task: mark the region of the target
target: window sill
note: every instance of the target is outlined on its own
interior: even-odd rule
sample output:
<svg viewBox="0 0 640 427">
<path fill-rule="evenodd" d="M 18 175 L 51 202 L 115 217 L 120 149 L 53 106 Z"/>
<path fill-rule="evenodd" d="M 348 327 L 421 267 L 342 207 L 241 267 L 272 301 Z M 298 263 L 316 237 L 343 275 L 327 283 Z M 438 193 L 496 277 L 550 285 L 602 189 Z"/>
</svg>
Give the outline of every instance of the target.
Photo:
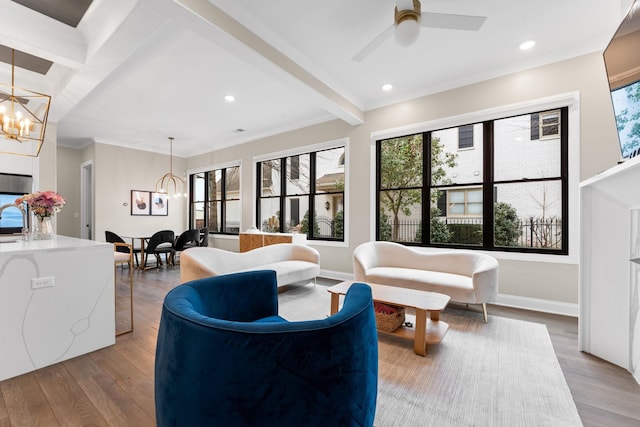
<svg viewBox="0 0 640 427">
<path fill-rule="evenodd" d="M 575 254 L 563 255 L 540 254 L 536 253 L 507 252 L 501 251 L 492 251 L 469 249 L 461 249 L 453 248 L 449 249 L 440 247 L 436 248 L 430 247 L 424 247 L 414 246 L 413 248 L 426 252 L 440 252 L 449 250 L 454 251 L 463 250 L 472 250 L 492 256 L 499 260 L 508 260 L 547 263 L 570 264 L 579 264 L 579 259 Z"/>
</svg>

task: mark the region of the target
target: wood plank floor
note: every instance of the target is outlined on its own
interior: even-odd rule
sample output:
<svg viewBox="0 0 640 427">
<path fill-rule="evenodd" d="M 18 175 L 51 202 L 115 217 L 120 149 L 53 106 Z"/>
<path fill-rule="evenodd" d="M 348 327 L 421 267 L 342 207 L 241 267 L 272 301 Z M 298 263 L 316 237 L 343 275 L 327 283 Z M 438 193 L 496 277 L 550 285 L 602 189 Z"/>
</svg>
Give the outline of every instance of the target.
<svg viewBox="0 0 640 427">
<path fill-rule="evenodd" d="M 179 283 L 179 271 L 178 267 L 143 272 L 135 271 L 134 295 L 135 332 L 118 337 L 116 345 L 14 378 L 0 382 L 0 427 L 13 426 L 155 426 L 153 391 L 153 376 L 155 347 L 161 304 L 166 292 Z M 563 371 L 585 426 L 640 426 L 640 387 L 627 371 L 595 357 L 577 351 L 577 319 L 566 317 L 495 306 L 490 306 L 489 315 L 507 317 L 546 324 Z M 127 329 L 128 302 L 126 298 L 127 271 L 118 269 L 116 275 L 118 282 L 118 329 Z M 326 279 L 319 279 L 318 284 L 332 284 L 336 282 Z"/>
</svg>

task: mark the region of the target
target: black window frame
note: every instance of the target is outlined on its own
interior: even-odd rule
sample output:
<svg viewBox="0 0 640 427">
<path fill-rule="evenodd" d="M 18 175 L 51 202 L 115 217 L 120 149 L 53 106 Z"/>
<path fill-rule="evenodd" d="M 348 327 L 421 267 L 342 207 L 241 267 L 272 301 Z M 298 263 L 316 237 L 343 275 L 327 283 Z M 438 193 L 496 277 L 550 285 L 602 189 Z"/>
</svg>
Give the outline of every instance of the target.
<svg viewBox="0 0 640 427">
<path fill-rule="evenodd" d="M 290 206 L 287 200 L 298 199 L 298 206 L 300 206 L 300 199 L 308 197 L 308 208 L 309 216 L 307 220 L 309 224 L 315 224 L 316 209 L 315 203 L 316 196 L 327 195 L 342 195 L 343 204 L 345 199 L 345 187 L 341 190 L 317 192 L 316 187 L 316 157 L 318 153 L 342 148 L 346 154 L 347 145 L 340 145 L 321 149 L 258 161 L 256 163 L 256 177 L 257 177 L 255 198 L 256 202 L 256 208 L 255 227 L 261 230 L 260 220 L 261 216 L 261 199 L 279 199 L 278 231 L 276 232 L 285 233 L 287 213 Z M 300 179 L 300 171 L 299 158 L 305 155 L 309 155 L 309 193 L 287 194 L 287 177 L 289 164 L 293 165 L 290 179 L 295 180 Z M 262 196 L 262 188 L 266 181 L 263 171 L 263 164 L 271 164 L 277 160 L 280 164 L 280 193 L 276 195 Z M 341 242 L 345 241 L 344 233 L 339 237 L 316 236 L 315 227 L 308 227 L 307 240 Z M 343 208 L 343 228 L 346 214 Z M 345 163 L 345 174 L 347 173 Z"/>
<path fill-rule="evenodd" d="M 471 183 L 459 184 L 431 185 L 431 133 L 441 129 L 436 129 L 422 132 L 422 154 L 423 158 L 422 179 L 422 207 L 420 216 L 422 227 L 421 242 L 397 241 L 404 245 L 456 249 L 527 253 L 549 255 L 569 255 L 569 235 L 569 133 L 569 110 L 567 106 L 527 113 L 516 114 L 483 121 L 483 171 L 482 177 L 483 201 L 493 201 L 489 203 L 483 202 L 482 245 L 452 243 L 442 244 L 430 242 L 430 190 L 445 187 L 451 189 L 458 187 L 470 187 Z M 548 248 L 498 246 L 494 245 L 494 203 L 498 184 L 523 183 L 537 182 L 560 181 L 562 195 L 561 200 L 562 205 L 561 210 L 562 219 L 561 230 L 562 247 L 558 249 Z M 525 178 L 499 181 L 494 179 L 494 145 L 493 122 L 527 114 L 531 114 L 531 140 L 539 139 L 538 119 L 546 112 L 560 111 L 559 131 L 560 145 L 560 177 L 532 179 Z M 376 212 L 381 212 L 380 193 L 385 190 L 404 190 L 402 189 L 382 189 L 381 164 L 381 145 L 384 141 L 417 134 L 415 133 L 376 140 L 376 185 L 375 202 Z M 380 215 L 376 215 L 375 230 L 375 239 L 380 241 L 381 227 Z M 441 206 L 443 202 L 439 200 L 437 205 Z M 467 126 L 470 124 L 463 124 L 459 126 Z M 534 122 L 536 130 L 534 136 Z"/>
<path fill-rule="evenodd" d="M 241 201 L 240 197 L 234 198 L 228 197 L 227 192 L 227 184 L 228 170 L 237 168 L 239 176 L 241 172 L 240 165 L 233 165 L 231 166 L 221 167 L 205 171 L 196 172 L 189 175 L 190 192 L 189 193 L 189 223 L 192 228 L 201 228 L 205 227 L 209 229 L 209 234 L 222 235 L 239 235 L 241 224 L 238 224 L 238 231 L 228 231 L 230 227 L 227 224 L 227 202 L 234 201 Z M 211 175 L 215 175 L 217 171 L 221 171 L 220 188 L 221 200 L 210 201 L 210 192 L 208 186 Z M 209 222 L 209 212 L 211 203 L 220 203 L 220 232 L 211 228 Z M 196 180 L 203 174 L 204 184 L 204 200 L 194 200 L 195 196 Z M 194 211 L 197 203 L 203 203 L 203 223 L 202 227 L 197 227 Z"/>
</svg>

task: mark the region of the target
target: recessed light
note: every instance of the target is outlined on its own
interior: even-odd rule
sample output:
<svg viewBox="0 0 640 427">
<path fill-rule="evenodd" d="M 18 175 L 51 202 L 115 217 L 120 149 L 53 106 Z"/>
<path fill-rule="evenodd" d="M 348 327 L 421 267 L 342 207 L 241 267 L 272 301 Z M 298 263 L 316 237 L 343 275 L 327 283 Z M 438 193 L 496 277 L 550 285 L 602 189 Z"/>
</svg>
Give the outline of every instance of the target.
<svg viewBox="0 0 640 427">
<path fill-rule="evenodd" d="M 235 101 L 235 97 L 232 95 L 227 95 L 223 98 L 228 102 L 232 102 Z"/>
<path fill-rule="evenodd" d="M 385 91 L 389 91 L 393 89 L 393 86 L 390 84 L 385 84 L 382 86 L 382 90 Z"/>
<path fill-rule="evenodd" d="M 529 40 L 520 44 L 519 48 L 522 50 L 526 50 L 530 49 L 534 46 L 536 42 L 533 40 Z"/>
</svg>

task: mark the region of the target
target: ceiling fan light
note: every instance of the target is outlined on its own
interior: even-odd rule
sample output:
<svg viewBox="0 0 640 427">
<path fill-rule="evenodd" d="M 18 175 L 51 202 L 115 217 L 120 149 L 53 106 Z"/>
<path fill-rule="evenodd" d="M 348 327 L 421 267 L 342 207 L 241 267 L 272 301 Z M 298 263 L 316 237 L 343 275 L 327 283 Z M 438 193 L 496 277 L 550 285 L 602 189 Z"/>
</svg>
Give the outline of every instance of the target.
<svg viewBox="0 0 640 427">
<path fill-rule="evenodd" d="M 405 47 L 412 45 L 417 39 L 419 35 L 420 31 L 420 26 L 417 20 L 413 19 L 404 19 L 396 25 L 395 34 L 394 32 L 396 43 L 399 45 Z"/>
</svg>

